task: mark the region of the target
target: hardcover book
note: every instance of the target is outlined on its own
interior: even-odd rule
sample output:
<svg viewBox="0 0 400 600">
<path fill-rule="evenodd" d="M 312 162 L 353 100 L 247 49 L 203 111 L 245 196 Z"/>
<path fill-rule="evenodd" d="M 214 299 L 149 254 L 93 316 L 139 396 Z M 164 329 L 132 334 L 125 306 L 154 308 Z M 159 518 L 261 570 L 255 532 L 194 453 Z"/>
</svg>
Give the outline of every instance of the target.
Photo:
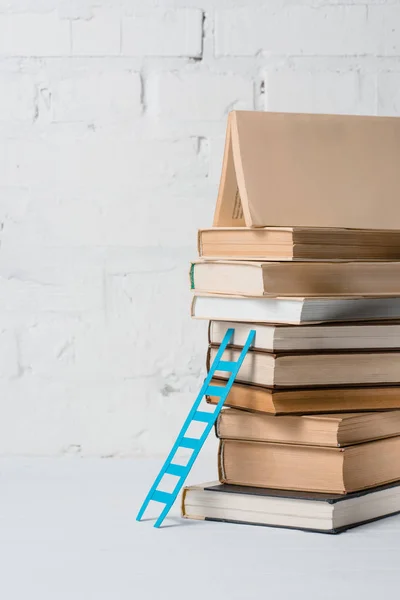
<svg viewBox="0 0 400 600">
<path fill-rule="evenodd" d="M 182 517 L 192 519 L 289 528 L 315 532 L 337 534 L 355 526 L 365 524 L 390 515 L 397 514 L 400 510 L 400 485 L 394 484 L 344 495 L 245 487 L 209 482 L 204 484 L 185 487 L 182 496 Z"/>
<path fill-rule="evenodd" d="M 225 402 L 225 406 L 274 415 L 297 414 L 303 414 L 374 411 L 400 409 L 400 387 L 393 387 L 386 385 L 379 387 L 347 387 L 291 388 L 277 388 L 273 389 L 259 386 L 241 384 L 235 382 Z M 211 382 L 211 386 L 225 386 L 227 382 L 214 378 Z M 216 396 L 208 396 L 207 401 L 212 404 L 217 404 L 220 398 Z"/>
<path fill-rule="evenodd" d="M 259 227 L 272 226 L 295 227 L 331 227 L 365 229 L 400 229 L 400 168 L 400 118 L 393 117 L 358 116 L 235 111 L 228 116 L 226 140 L 221 178 L 213 225 L 217 227 Z"/>
<path fill-rule="evenodd" d="M 256 330 L 253 349 L 272 352 L 287 351 L 301 351 L 375 349 L 400 349 L 400 322 L 369 322 L 302 325 L 270 324 L 210 321 L 209 330 L 209 342 L 212 346 L 221 344 L 227 328 L 234 328 L 234 333 L 232 345 L 236 347 L 243 347 L 251 330 Z"/>
<path fill-rule="evenodd" d="M 272 353 L 249 350 L 236 377 L 236 382 L 247 383 L 272 388 L 301 387 L 365 385 L 380 385 L 385 384 L 400 385 L 400 352 L 395 351 L 335 352 L 323 351 L 316 353 L 308 352 L 286 353 Z M 241 351 L 235 348 L 227 348 L 224 355 L 228 361 L 237 361 Z M 218 347 L 210 346 L 207 358 L 208 369 L 217 354 Z M 230 371 L 217 370 L 217 376 L 229 380 Z"/>
<path fill-rule="evenodd" d="M 190 277 L 191 287 L 197 294 L 223 294 L 256 297 L 270 296 L 275 297 L 292 296 L 296 297 L 335 296 L 400 296 L 400 261 L 381 262 L 257 262 L 217 260 L 219 261 L 204 260 L 192 262 Z"/>
<path fill-rule="evenodd" d="M 389 320 L 400 320 L 400 297 L 367 298 L 357 297 L 348 298 L 340 297 L 311 297 L 307 298 L 295 297 L 280 298 L 264 297 L 260 298 L 239 296 L 195 294 L 192 302 L 191 313 L 194 318 L 225 321 L 237 321 L 254 323 L 297 324 L 332 322 L 341 322 L 384 319 Z"/>
<path fill-rule="evenodd" d="M 254 260 L 342 260 L 400 260 L 400 232 L 397 231 L 294 227 L 266 227 L 262 228 L 224 227 L 215 227 L 198 231 L 198 251 L 200 257 L 219 259 Z"/>
<path fill-rule="evenodd" d="M 400 435 L 400 411 L 391 411 L 356 413 L 302 415 L 296 416 L 276 416 L 226 408 L 219 415 L 215 426 L 217 438 L 250 441 L 271 442 L 339 447 Z"/>
<path fill-rule="evenodd" d="M 299 445 L 281 443 L 229 440 L 220 440 L 218 465 L 220 482 L 236 485 L 342 494 L 370 488 L 400 480 L 400 436 L 399 436 L 338 448 L 323 446 Z"/>
</svg>

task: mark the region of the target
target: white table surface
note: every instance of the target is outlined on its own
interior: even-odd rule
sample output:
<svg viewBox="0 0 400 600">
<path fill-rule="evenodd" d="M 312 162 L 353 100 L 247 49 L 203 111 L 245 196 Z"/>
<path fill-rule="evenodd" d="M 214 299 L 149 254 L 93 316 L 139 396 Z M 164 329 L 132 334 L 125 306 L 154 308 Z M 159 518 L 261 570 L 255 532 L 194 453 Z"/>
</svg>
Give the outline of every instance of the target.
<svg viewBox="0 0 400 600">
<path fill-rule="evenodd" d="M 161 530 L 153 529 L 151 521 L 135 522 L 136 513 L 161 464 L 161 460 L 109 459 L 0 459 L 0 599 L 5 600 L 150 600 L 164 599 L 217 600 L 288 599 L 373 599 L 400 598 L 400 517 L 393 517 L 334 536 L 261 527 L 183 520 L 179 518 L 179 506 L 174 507 L 172 516 Z M 188 481 L 193 483 L 216 479 L 215 459 L 206 456 L 199 459 Z"/>
</svg>

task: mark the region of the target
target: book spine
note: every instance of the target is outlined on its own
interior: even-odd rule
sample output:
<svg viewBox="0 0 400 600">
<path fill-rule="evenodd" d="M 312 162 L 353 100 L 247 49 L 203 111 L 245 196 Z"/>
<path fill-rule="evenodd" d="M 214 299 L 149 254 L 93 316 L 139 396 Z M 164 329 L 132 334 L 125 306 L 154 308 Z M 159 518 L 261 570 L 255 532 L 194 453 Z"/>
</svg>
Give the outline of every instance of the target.
<svg viewBox="0 0 400 600">
<path fill-rule="evenodd" d="M 195 263 L 191 263 L 189 274 L 190 284 L 190 288 L 191 290 L 195 289 L 194 275 Z"/>
<path fill-rule="evenodd" d="M 221 439 L 219 443 L 218 456 L 218 477 L 220 482 L 222 483 L 226 483 L 226 478 L 224 466 L 224 443 Z"/>
<path fill-rule="evenodd" d="M 211 359 L 211 346 L 209 346 L 207 351 L 206 360 L 206 365 L 207 373 L 208 373 L 210 369 Z"/>
<path fill-rule="evenodd" d="M 216 438 L 220 439 L 220 423 L 222 412 L 218 415 L 218 416 L 214 426 Z"/>
<path fill-rule="evenodd" d="M 184 487 L 182 492 L 181 501 L 181 515 L 182 517 L 186 517 L 185 505 L 186 493 L 187 495 L 188 488 L 186 487 Z"/>
<path fill-rule="evenodd" d="M 199 257 L 203 256 L 202 239 L 202 231 L 200 230 L 198 230 L 197 237 L 197 249 Z"/>
</svg>

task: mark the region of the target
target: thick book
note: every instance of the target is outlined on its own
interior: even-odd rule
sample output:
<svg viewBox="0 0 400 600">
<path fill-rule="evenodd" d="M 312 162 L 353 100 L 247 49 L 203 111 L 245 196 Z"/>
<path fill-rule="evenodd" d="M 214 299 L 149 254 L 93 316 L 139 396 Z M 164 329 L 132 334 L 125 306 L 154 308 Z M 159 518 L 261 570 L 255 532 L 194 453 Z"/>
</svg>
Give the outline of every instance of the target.
<svg viewBox="0 0 400 600">
<path fill-rule="evenodd" d="M 364 385 L 374 385 L 385 384 L 400 385 L 400 352 L 396 351 L 335 352 L 321 351 L 317 353 L 310 352 L 286 353 L 272 353 L 250 350 L 245 357 L 236 377 L 237 382 L 270 387 L 302 387 Z M 224 353 L 224 359 L 230 361 L 237 361 L 242 350 L 228 347 Z M 208 351 L 207 358 L 207 364 L 208 368 L 215 358 L 219 347 L 210 346 Z M 231 372 L 219 370 L 215 374 L 224 379 L 229 379 Z"/>
<path fill-rule="evenodd" d="M 236 486 L 214 482 L 185 487 L 182 496 L 182 517 L 190 519 L 203 520 L 298 529 L 315 532 L 337 534 L 355 526 L 365 524 L 400 512 L 400 484 L 391 484 L 373 489 L 344 495 L 316 493 Z"/>
<path fill-rule="evenodd" d="M 400 480 L 400 436 L 397 436 L 340 448 L 317 446 L 230 440 L 220 440 L 218 458 L 219 482 L 237 485 L 342 494 L 369 488 Z"/>
<path fill-rule="evenodd" d="M 298 297 L 294 298 L 257 298 L 209 295 L 196 295 L 192 299 L 191 314 L 194 318 L 212 320 L 263 323 L 275 323 L 298 324 L 332 322 L 342 322 L 383 319 L 388 320 L 400 320 L 400 297 L 366 298 L 331 298 L 327 297 L 311 298 Z"/>
<path fill-rule="evenodd" d="M 198 251 L 200 257 L 219 259 L 254 260 L 284 260 L 289 261 L 308 260 L 400 260 L 400 231 L 343 229 L 339 228 L 283 227 L 246 228 L 242 227 L 216 227 L 207 229 L 201 229 L 198 233 Z"/>
<path fill-rule="evenodd" d="M 191 263 L 190 286 L 198 294 L 223 294 L 256 297 L 314 296 L 369 296 L 400 295 L 400 261 L 382 262 L 278 262 L 234 261 L 222 260 L 202 260 Z"/>
<path fill-rule="evenodd" d="M 379 387 L 360 387 L 314 388 L 274 389 L 257 386 L 241 384 L 235 381 L 225 402 L 225 406 L 250 411 L 275 415 L 328 413 L 374 411 L 380 411 L 400 409 L 400 387 L 383 386 Z M 225 386 L 227 382 L 215 378 L 210 382 L 214 386 Z M 221 398 L 216 396 L 208 396 L 207 401 L 212 404 L 217 404 Z"/>
<path fill-rule="evenodd" d="M 255 330 L 256 333 L 253 346 L 254 350 L 263 350 L 271 352 L 286 351 L 352 350 L 363 349 L 400 349 L 400 322 L 376 322 L 349 324 L 307 325 L 265 324 L 252 324 L 236 322 L 210 321 L 209 328 L 209 343 L 213 345 L 221 344 L 227 329 L 233 327 L 234 333 L 231 346 L 243 347 L 251 330 Z"/>
<path fill-rule="evenodd" d="M 342 447 L 373 440 L 400 435 L 400 411 L 330 414 L 325 414 L 290 416 L 275 416 L 227 408 L 219 414 L 215 427 L 217 437 L 223 439 L 266 442 Z"/>
<path fill-rule="evenodd" d="M 228 118 L 226 140 L 220 184 L 213 225 L 217 227 L 245 226 L 250 227 L 280 226 L 357 228 L 362 229 L 400 229 L 400 171 L 398 167 L 400 160 L 400 119 L 396 117 L 384 117 L 233 111 Z"/>
</svg>

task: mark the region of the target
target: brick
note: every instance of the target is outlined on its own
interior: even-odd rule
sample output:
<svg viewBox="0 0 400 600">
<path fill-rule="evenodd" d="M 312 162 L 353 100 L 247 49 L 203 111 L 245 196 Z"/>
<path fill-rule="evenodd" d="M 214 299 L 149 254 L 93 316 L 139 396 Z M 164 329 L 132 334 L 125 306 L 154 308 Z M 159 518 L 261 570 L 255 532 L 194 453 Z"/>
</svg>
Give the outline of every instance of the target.
<svg viewBox="0 0 400 600">
<path fill-rule="evenodd" d="M 96 246 L 106 245 L 111 239 L 116 245 L 121 238 L 116 230 L 110 229 L 104 212 L 105 198 L 89 191 L 80 193 L 56 192 L 49 190 L 34 190 L 30 188 L 28 207 L 21 206 L 17 214 L 14 206 L 6 210 L 4 216 L 0 213 L 0 218 L 4 223 L 3 229 L 0 233 L 2 248 L 11 251 L 17 245 L 42 248 Z M 10 197 L 9 207 L 12 199 L 16 199 L 17 194 L 11 194 L 11 190 L 7 190 L 2 193 L 7 201 Z M 118 227 L 118 221 L 114 218 L 115 226 Z M 113 200 L 108 195 L 109 203 Z M 127 193 L 124 197 L 128 203 Z M 18 197 L 23 195 L 21 190 Z"/>
<path fill-rule="evenodd" d="M 154 9 L 146 12 L 136 12 L 131 16 L 125 16 L 122 21 L 122 54 L 129 56 L 191 57 L 197 58 L 202 56 L 202 29 L 203 11 L 196 9 L 178 9 L 172 10 Z"/>
<path fill-rule="evenodd" d="M 72 35 L 72 54 L 80 56 L 109 56 L 118 55 L 120 51 L 121 38 L 120 31 L 121 20 L 119 10 L 107 9 L 99 9 L 93 9 L 93 16 L 87 20 L 80 19 L 71 21 Z"/>
<path fill-rule="evenodd" d="M 85 246 L 139 248 L 148 246 L 151 238 L 151 244 L 163 246 L 164 248 L 191 247 L 193 256 L 196 254 L 196 240 L 197 228 L 211 226 L 215 193 L 215 183 L 202 184 L 199 179 L 192 178 L 190 182 L 179 181 L 171 190 L 166 186 L 150 184 L 145 190 L 143 182 L 139 191 L 132 188 L 104 192 L 82 191 L 70 195 L 46 191 L 31 191 L 31 208 L 23 217 L 5 219 L 4 230 L 0 232 L 0 238 L 3 249 L 12 250 L 17 245 L 50 249 L 63 247 L 74 248 Z M 179 228 L 177 215 L 185 226 Z M 192 193 L 195 186 L 197 193 Z"/>
<path fill-rule="evenodd" d="M 93 2 L 90 0 L 58 0 L 57 7 L 58 12 L 61 18 L 75 20 L 79 19 L 83 19 L 90 20 L 93 16 Z"/>
<path fill-rule="evenodd" d="M 51 86 L 52 94 L 53 120 L 63 122 L 75 121 L 90 123 L 104 122 L 111 123 L 129 122 L 140 115 L 142 109 L 141 104 L 141 83 L 139 74 L 130 71 L 120 72 L 102 72 L 94 74 L 80 71 L 67 78 L 60 81 Z"/>
<path fill-rule="evenodd" d="M 369 21 L 373 30 L 371 35 L 376 39 L 378 45 L 377 54 L 384 56 L 400 56 L 400 5 L 393 6 L 381 5 L 379 6 L 371 6 L 368 10 L 368 15 Z"/>
<path fill-rule="evenodd" d="M 4 185 L 21 186 L 28 186 L 33 190 L 49 190 L 53 193 L 69 193 L 78 196 L 83 191 L 92 195 L 100 193 L 114 196 L 117 191 L 126 191 L 140 193 L 148 187 L 171 185 L 175 180 L 189 182 L 196 178 L 206 178 L 208 171 L 207 162 L 198 158 L 198 143 L 196 139 L 162 140 L 146 140 L 122 132 L 98 128 L 94 133 L 90 128 L 82 135 L 73 135 L 73 131 L 62 134 L 54 130 L 46 136 L 14 140 L 10 139 L 0 143 L 0 156 L 4 151 L 4 156 L 0 161 L 0 180 Z"/>
<path fill-rule="evenodd" d="M 61 20 L 56 12 L 50 13 L 36 14 L 0 14 L 0 55 L 15 56 L 65 56 L 70 54 L 70 31 L 69 22 L 65 20 Z"/>
<path fill-rule="evenodd" d="M 84 311 L 91 311 L 95 312 L 103 309 L 103 265 L 96 250 L 53 248 L 50 253 L 48 249 L 34 248 L 20 244 L 19 246 L 7 247 L 2 248 L 0 259 L 1 276 L 0 281 L 0 312 L 22 315 L 49 312 L 55 312 L 78 313 Z"/>
<path fill-rule="evenodd" d="M 385 116 L 400 116 L 400 72 L 383 72 L 378 75 L 378 114 Z"/>
<path fill-rule="evenodd" d="M 106 354 L 114 354 L 116 347 L 120 348 L 118 364 L 114 361 L 115 374 L 126 376 L 148 376 L 152 374 L 161 381 L 163 377 L 168 378 L 177 390 L 187 390 L 193 375 L 199 376 L 205 365 L 202 359 L 194 361 L 194 352 L 203 328 L 198 328 L 196 337 L 189 314 L 191 296 L 188 283 L 188 250 L 148 248 L 143 250 L 133 249 L 123 254 L 116 249 L 107 256 L 105 284 L 107 295 L 109 334 L 109 345 Z M 158 318 L 168 313 L 168 318 Z M 96 342 L 97 349 L 101 346 Z M 174 380 L 173 372 L 177 375 Z"/>
<path fill-rule="evenodd" d="M 57 6 L 57 2 L 71 2 L 71 0 L 4 0 L 0 0 L 0 11 L 8 14 L 13 13 L 41 13 L 54 11 Z"/>
<path fill-rule="evenodd" d="M 349 72 L 311 71 L 277 70 L 266 75 L 265 109 L 272 111 L 307 112 L 353 114 L 373 114 L 375 110 L 375 102 L 376 92 L 374 84 L 370 77 L 354 71 Z"/>
<path fill-rule="evenodd" d="M 80 372 L 80 360 L 77 365 L 76 339 L 80 336 L 91 335 L 90 320 L 95 321 L 92 316 L 88 317 L 80 315 L 45 313 L 36 317 L 31 324 L 25 326 L 19 335 L 20 359 L 23 368 L 30 371 L 38 376 L 54 380 L 67 380 L 76 376 L 76 371 Z"/>
<path fill-rule="evenodd" d="M 218 11 L 216 15 L 215 34 L 215 48 L 216 56 L 253 56 L 259 53 L 269 54 L 322 56 L 326 55 L 341 56 L 349 54 L 368 54 L 377 50 L 379 39 L 373 33 L 373 25 L 368 18 L 367 6 L 326 6 L 318 7 L 296 6 L 288 6 L 279 10 L 260 9 L 248 10 L 244 8 Z"/>
<path fill-rule="evenodd" d="M 149 94 L 149 112 L 154 115 L 159 115 L 166 119 L 171 118 L 184 121 L 188 120 L 193 121 L 200 120 L 223 121 L 230 110 L 253 109 L 253 81 L 240 75 L 230 74 L 221 74 L 204 71 L 194 71 L 192 72 L 171 72 L 155 74 L 147 82 Z"/>
<path fill-rule="evenodd" d="M 0 73 L 0 121 L 32 121 L 35 114 L 35 87 L 31 77 L 27 75 L 23 75 L 19 73 Z"/>
</svg>

